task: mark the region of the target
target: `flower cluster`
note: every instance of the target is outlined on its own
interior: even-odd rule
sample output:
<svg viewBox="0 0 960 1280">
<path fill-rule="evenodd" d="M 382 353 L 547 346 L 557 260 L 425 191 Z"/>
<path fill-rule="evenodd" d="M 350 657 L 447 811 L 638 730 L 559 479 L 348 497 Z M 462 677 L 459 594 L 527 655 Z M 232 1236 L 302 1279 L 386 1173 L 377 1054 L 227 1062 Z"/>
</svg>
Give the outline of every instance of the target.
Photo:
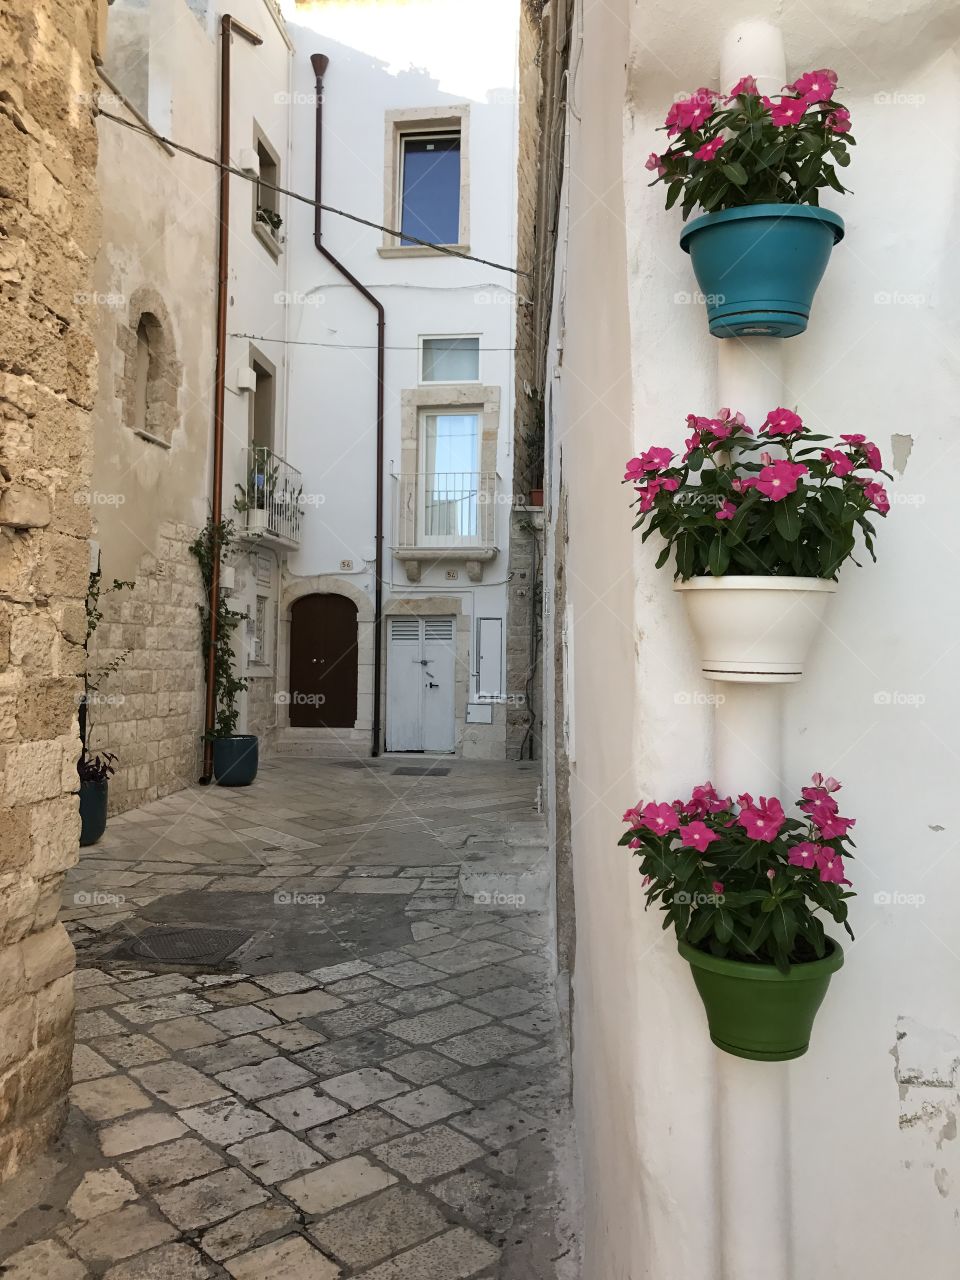
<svg viewBox="0 0 960 1280">
<path fill-rule="evenodd" d="M 725 95 L 704 87 L 677 100 L 670 108 L 663 126 L 671 142 L 663 153 L 651 152 L 645 167 L 667 186 L 667 209 L 683 195 L 684 219 L 696 205 L 708 212 L 744 205 L 767 202 L 819 204 L 819 191 L 826 186 L 842 194 L 845 190 L 835 170 L 849 164 L 851 118 L 849 111 L 834 99 L 838 76 L 830 69 L 805 72 L 773 98 L 760 93 L 754 76 L 745 76 Z"/>
<path fill-rule="evenodd" d="M 756 431 L 746 424 L 743 414 L 723 407 L 714 418 L 688 414 L 685 450 L 680 459 L 667 447 L 653 447 L 627 462 L 624 481 L 634 486 L 638 511 L 634 529 L 645 525 L 644 541 L 656 531 L 668 542 L 657 563 L 660 568 L 675 550 L 677 577 L 727 573 L 835 578 L 842 563 L 854 553 L 858 528 L 873 559 L 874 515 L 885 516 L 891 505 L 878 476 L 886 476 L 878 446 L 861 434 L 842 434 L 837 442 L 807 430 L 799 414 L 781 405 L 770 411 Z"/>
<path fill-rule="evenodd" d="M 824 912 L 849 931 L 846 901 L 851 895 L 843 857 L 849 857 L 850 831 L 856 820 L 841 816 L 834 795 L 841 783 L 816 772 L 795 806 L 799 816 L 789 817 L 778 797 L 722 797 L 710 782 L 694 788 L 688 799 L 637 805 L 622 815 L 628 830 L 618 843 L 633 850 L 639 859 L 648 906 L 656 902 L 665 913 L 664 928 L 673 923 L 678 938 L 715 954 L 777 965 L 780 969 L 825 955 L 827 942 L 820 914 Z"/>
</svg>

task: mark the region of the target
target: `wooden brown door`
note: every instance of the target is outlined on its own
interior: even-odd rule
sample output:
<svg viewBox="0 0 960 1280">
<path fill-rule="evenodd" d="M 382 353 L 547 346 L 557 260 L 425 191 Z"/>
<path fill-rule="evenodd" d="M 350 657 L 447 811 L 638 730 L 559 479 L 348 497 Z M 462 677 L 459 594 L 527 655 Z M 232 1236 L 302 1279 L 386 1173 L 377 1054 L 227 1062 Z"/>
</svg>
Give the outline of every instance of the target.
<svg viewBox="0 0 960 1280">
<path fill-rule="evenodd" d="M 353 728 L 357 717 L 358 631 L 356 604 L 341 595 L 316 594 L 303 597 L 294 602 L 291 612 L 290 664 L 290 724 L 294 727 L 326 727 Z"/>
</svg>

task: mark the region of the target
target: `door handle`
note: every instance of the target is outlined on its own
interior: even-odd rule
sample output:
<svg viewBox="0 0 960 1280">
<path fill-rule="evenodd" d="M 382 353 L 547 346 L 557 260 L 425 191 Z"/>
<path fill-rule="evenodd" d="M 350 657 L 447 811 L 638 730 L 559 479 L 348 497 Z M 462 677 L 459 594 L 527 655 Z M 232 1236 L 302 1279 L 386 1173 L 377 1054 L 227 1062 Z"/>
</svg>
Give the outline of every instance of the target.
<svg viewBox="0 0 960 1280">
<path fill-rule="evenodd" d="M 435 682 L 429 681 L 427 687 L 432 689 L 434 688 L 438 688 L 439 684 Z"/>
</svg>

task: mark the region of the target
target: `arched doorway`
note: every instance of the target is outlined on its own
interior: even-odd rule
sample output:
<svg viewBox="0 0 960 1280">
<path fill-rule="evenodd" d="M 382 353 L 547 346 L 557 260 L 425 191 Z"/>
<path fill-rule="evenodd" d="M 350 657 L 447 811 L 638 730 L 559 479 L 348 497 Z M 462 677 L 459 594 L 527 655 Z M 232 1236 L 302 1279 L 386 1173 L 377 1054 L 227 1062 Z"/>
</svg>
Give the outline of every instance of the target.
<svg viewBox="0 0 960 1280">
<path fill-rule="evenodd" d="M 317 727 L 354 728 L 357 719 L 358 657 L 358 612 L 356 604 L 344 596 L 333 594 L 313 594 L 300 597 L 291 605 L 290 650 L 290 689 L 289 720 L 291 727 Z"/>
</svg>

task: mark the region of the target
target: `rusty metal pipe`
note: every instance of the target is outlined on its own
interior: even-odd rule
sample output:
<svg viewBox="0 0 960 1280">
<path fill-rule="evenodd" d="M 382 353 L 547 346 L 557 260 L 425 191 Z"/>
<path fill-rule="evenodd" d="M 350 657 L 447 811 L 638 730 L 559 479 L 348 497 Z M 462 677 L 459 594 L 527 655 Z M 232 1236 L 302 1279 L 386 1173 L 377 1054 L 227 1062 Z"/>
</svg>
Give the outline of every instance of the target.
<svg viewBox="0 0 960 1280">
<path fill-rule="evenodd" d="M 383 304 L 322 244 L 322 168 L 324 76 L 330 61 L 326 54 L 313 54 L 310 59 L 316 80 L 315 206 L 314 241 L 318 251 L 362 297 L 377 310 L 377 379 L 375 573 L 374 665 L 373 686 L 373 715 L 371 757 L 380 755 L 381 724 L 381 692 L 384 524 L 384 490 L 383 473 L 384 451 L 385 353 L 385 310 Z"/>
<path fill-rule="evenodd" d="M 214 532 L 222 521 L 223 496 L 223 457 L 229 251 L 230 175 L 226 168 L 230 163 L 230 125 L 231 41 L 234 31 L 252 45 L 262 45 L 262 37 L 226 13 L 221 20 L 219 109 L 220 121 L 219 144 L 218 273 L 216 307 L 216 343 L 213 430 L 213 458 L 211 510 Z M 210 783 L 213 771 L 213 749 L 211 735 L 216 720 L 215 653 L 217 638 L 217 608 L 220 586 L 220 547 L 215 531 L 209 596 L 210 630 L 206 668 L 206 691 L 202 774 L 199 781 L 203 786 Z"/>
</svg>

